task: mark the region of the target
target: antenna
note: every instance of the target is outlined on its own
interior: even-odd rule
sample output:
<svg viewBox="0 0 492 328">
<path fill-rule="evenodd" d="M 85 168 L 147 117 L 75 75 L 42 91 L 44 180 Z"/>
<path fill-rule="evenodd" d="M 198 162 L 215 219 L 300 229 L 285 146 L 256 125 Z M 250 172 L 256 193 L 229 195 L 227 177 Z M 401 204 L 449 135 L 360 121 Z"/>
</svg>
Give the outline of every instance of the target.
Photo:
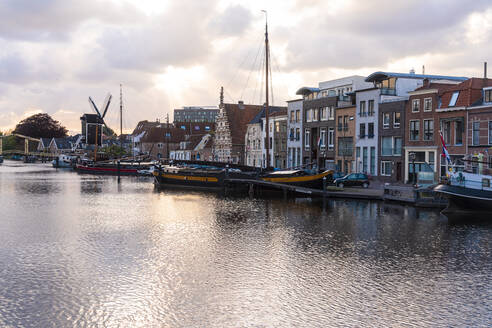
<svg viewBox="0 0 492 328">
<path fill-rule="evenodd" d="M 122 134 L 122 112 L 123 108 L 122 97 L 122 85 L 120 82 L 120 137 Z"/>
</svg>

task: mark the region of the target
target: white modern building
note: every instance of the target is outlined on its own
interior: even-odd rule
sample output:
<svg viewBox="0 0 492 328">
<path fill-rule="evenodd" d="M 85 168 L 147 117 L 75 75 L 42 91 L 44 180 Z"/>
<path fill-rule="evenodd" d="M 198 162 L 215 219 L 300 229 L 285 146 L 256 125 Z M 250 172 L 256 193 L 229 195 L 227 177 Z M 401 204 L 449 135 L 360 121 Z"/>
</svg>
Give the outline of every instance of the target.
<svg viewBox="0 0 492 328">
<path fill-rule="evenodd" d="M 295 100 L 287 101 L 288 107 L 287 114 L 288 118 L 287 125 L 287 131 L 288 135 L 287 144 L 287 167 L 291 168 L 298 167 L 302 166 L 302 150 L 303 112 L 303 99 L 299 99 Z"/>
</svg>

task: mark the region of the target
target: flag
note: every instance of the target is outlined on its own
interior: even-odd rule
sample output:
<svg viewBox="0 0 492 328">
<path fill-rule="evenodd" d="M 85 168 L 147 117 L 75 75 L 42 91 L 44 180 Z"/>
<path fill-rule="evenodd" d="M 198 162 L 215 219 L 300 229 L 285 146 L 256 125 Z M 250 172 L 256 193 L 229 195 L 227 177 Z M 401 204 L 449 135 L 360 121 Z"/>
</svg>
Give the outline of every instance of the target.
<svg viewBox="0 0 492 328">
<path fill-rule="evenodd" d="M 322 140 L 320 135 L 318 138 L 317 144 L 319 149 L 321 146 L 321 144 Z"/>
<path fill-rule="evenodd" d="M 451 160 L 446 146 L 444 140 L 443 136 L 441 131 L 439 131 L 442 144 L 442 152 L 441 156 L 446 158 L 448 164 L 451 164 Z"/>
</svg>

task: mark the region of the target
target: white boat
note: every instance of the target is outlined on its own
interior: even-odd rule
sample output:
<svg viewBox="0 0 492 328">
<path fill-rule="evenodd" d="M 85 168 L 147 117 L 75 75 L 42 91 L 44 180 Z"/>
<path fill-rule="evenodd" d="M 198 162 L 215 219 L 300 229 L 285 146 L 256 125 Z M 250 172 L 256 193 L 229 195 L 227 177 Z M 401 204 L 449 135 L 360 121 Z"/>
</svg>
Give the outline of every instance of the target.
<svg viewBox="0 0 492 328">
<path fill-rule="evenodd" d="M 51 162 L 54 168 L 73 168 L 75 164 L 76 160 L 76 157 L 74 156 L 62 154 L 61 154 Z"/>
<path fill-rule="evenodd" d="M 446 210 L 447 212 L 451 212 L 457 210 L 479 212 L 488 212 L 492 211 L 492 188 L 491 183 L 492 179 L 491 175 L 478 174 L 465 172 L 450 172 L 447 183 L 440 184 L 433 189 L 437 192 L 442 193 L 449 199 L 449 204 Z"/>
</svg>

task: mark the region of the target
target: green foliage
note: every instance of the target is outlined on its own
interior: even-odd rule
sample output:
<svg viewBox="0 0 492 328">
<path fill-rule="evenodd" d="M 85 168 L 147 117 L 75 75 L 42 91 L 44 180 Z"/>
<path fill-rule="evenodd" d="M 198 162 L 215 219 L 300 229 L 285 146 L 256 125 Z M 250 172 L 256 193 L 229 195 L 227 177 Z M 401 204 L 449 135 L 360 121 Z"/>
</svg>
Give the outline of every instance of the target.
<svg viewBox="0 0 492 328">
<path fill-rule="evenodd" d="M 3 140 L 2 147 L 3 151 L 13 150 L 20 149 L 17 143 L 16 137 L 14 136 L 8 136 L 2 138 Z M 23 147 L 23 142 L 22 145 Z"/>
<path fill-rule="evenodd" d="M 104 147 L 101 151 L 107 154 L 111 158 L 117 158 L 122 157 L 122 156 L 127 154 L 124 148 L 121 147 L 117 145 L 110 145 L 112 146 Z"/>
<path fill-rule="evenodd" d="M 36 138 L 59 138 L 66 137 L 68 132 L 65 127 L 61 126 L 59 122 L 51 118 L 50 114 L 44 113 L 39 113 L 31 116 L 23 120 L 17 124 L 13 133 L 16 133 Z"/>
</svg>

